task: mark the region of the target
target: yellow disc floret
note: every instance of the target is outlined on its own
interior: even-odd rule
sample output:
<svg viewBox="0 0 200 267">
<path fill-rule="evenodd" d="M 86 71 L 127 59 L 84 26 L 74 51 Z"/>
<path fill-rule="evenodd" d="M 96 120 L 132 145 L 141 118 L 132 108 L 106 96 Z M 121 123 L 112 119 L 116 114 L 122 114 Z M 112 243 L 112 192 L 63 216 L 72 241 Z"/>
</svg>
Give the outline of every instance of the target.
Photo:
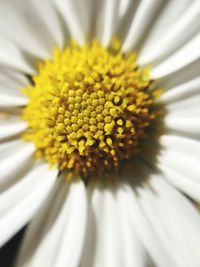
<svg viewBox="0 0 200 267">
<path fill-rule="evenodd" d="M 100 174 L 105 171 L 114 167 L 118 167 L 121 160 L 128 158 L 132 155 L 137 152 L 139 139 L 145 136 L 144 130 L 148 126 L 154 115 L 151 109 L 153 101 L 153 97 L 149 90 L 150 79 L 148 68 L 138 69 L 136 63 L 136 59 L 134 54 L 124 54 L 111 48 L 104 48 L 95 40 L 88 44 L 80 47 L 75 42 L 71 42 L 67 48 L 63 51 L 56 49 L 54 51 L 53 59 L 45 61 L 39 64 L 38 74 L 33 78 L 34 84 L 28 87 L 24 90 L 29 99 L 28 105 L 24 108 L 23 117 L 28 123 L 29 128 L 24 136 L 26 140 L 31 140 L 35 145 L 37 149 L 37 155 L 43 157 L 52 165 L 58 165 L 61 170 L 67 170 L 79 173 L 85 176 L 93 172 Z"/>
</svg>

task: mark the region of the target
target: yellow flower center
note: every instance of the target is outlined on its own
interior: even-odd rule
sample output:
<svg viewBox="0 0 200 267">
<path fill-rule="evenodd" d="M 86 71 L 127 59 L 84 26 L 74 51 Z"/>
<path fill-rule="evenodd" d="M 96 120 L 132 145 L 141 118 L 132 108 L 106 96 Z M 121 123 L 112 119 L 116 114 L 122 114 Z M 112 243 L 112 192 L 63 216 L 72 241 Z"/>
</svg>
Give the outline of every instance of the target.
<svg viewBox="0 0 200 267">
<path fill-rule="evenodd" d="M 29 104 L 24 108 L 23 117 L 28 123 L 29 128 L 23 137 L 27 140 L 31 140 L 35 145 L 37 149 L 37 156 L 43 156 L 50 164 L 59 166 L 60 170 L 67 170 L 71 173 L 76 173 L 86 176 L 94 172 L 100 175 L 114 167 L 118 168 L 121 161 L 131 156 L 138 151 L 138 141 L 145 136 L 145 129 L 153 118 L 155 114 L 152 110 L 153 96 L 149 89 L 150 80 L 148 68 L 137 68 L 136 59 L 135 54 L 124 54 L 117 49 L 116 42 L 109 48 L 103 48 L 95 39 L 89 44 L 81 46 L 72 41 L 64 51 L 55 48 L 52 60 L 47 60 L 39 64 L 37 75 L 33 77 L 34 84 L 24 89 L 25 94 L 29 97 Z"/>
</svg>

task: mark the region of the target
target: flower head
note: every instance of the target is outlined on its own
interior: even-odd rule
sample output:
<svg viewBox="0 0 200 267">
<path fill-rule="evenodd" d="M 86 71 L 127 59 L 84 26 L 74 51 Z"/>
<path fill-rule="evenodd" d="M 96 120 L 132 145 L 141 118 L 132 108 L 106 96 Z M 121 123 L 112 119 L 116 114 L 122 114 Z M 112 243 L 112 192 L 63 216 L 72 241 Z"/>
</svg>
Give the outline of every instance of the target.
<svg viewBox="0 0 200 267">
<path fill-rule="evenodd" d="M 58 267 L 62 266 L 79 267 L 130 267 L 134 266 L 183 267 L 200 267 L 200 218 L 196 203 L 200 201 L 199 179 L 200 175 L 199 159 L 200 151 L 199 93 L 200 83 L 199 73 L 200 41 L 199 29 L 200 21 L 200 1 L 112 0 L 43 0 L 9 0 L 0 2 L 0 202 L 0 245 L 4 244 L 16 233 L 29 222 L 16 262 L 17 267 Z"/>
<path fill-rule="evenodd" d="M 135 58 L 134 54 L 124 55 L 120 52 L 114 51 L 113 45 L 109 50 L 103 47 L 96 41 L 92 41 L 91 45 L 86 45 L 82 47 L 75 43 L 71 43 L 62 53 L 60 50 L 55 50 L 53 60 L 39 64 L 39 72 L 34 78 L 34 84 L 26 88 L 25 93 L 30 99 L 30 100 L 23 113 L 23 117 L 28 123 L 29 128 L 24 136 L 26 140 L 33 141 L 37 149 L 37 155 L 44 157 L 52 165 L 58 164 L 60 170 L 68 170 L 71 178 L 76 173 L 88 176 L 92 172 L 103 176 L 105 171 L 119 166 L 121 161 L 128 158 L 138 151 L 138 141 L 145 135 L 145 130 L 155 116 L 152 106 L 153 106 L 155 90 L 150 90 L 149 86 L 150 84 L 149 72 L 147 68 L 141 69 L 136 68 Z"/>
</svg>

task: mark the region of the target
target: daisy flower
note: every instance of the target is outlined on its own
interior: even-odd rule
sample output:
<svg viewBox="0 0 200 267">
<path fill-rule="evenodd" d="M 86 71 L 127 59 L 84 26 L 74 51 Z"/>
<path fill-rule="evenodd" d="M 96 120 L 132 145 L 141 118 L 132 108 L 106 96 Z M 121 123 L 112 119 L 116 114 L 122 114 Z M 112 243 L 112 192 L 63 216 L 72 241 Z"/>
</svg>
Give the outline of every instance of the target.
<svg viewBox="0 0 200 267">
<path fill-rule="evenodd" d="M 60 267 L 64 266 L 77 267 L 130 267 L 134 266 L 183 267 L 200 267 L 200 216 L 195 204 L 200 201 L 200 166 L 199 162 L 200 150 L 200 79 L 199 75 L 200 63 L 200 1 L 135 0 L 26 0 L 1 0 L 0 5 L 0 190 L 0 245 L 2 246 L 29 222 L 15 263 L 15 267 Z"/>
</svg>

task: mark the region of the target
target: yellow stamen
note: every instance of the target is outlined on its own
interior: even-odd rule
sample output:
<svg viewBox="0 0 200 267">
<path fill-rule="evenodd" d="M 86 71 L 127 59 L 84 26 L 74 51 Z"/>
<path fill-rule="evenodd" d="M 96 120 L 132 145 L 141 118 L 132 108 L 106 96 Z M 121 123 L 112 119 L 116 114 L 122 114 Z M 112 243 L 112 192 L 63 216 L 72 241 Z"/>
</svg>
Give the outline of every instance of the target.
<svg viewBox="0 0 200 267">
<path fill-rule="evenodd" d="M 27 140 L 31 140 L 35 145 L 37 149 L 37 155 L 42 156 L 52 165 L 57 164 L 61 170 L 68 170 L 85 176 L 95 171 L 99 174 L 114 167 L 118 167 L 121 160 L 128 158 L 133 154 L 137 152 L 138 140 L 144 137 L 144 131 L 154 116 L 151 108 L 153 101 L 153 93 L 150 93 L 148 89 L 150 82 L 149 72 L 148 68 L 137 69 L 135 54 L 124 55 L 116 48 L 120 46 L 116 44 L 108 49 L 103 47 L 95 40 L 90 43 L 81 47 L 72 41 L 64 51 L 55 48 L 52 60 L 47 60 L 39 64 L 38 73 L 33 79 L 35 84 L 28 87 L 23 91 L 29 98 L 29 103 L 25 108 L 23 114 L 23 118 L 28 122 L 29 128 L 23 137 Z"/>
</svg>

